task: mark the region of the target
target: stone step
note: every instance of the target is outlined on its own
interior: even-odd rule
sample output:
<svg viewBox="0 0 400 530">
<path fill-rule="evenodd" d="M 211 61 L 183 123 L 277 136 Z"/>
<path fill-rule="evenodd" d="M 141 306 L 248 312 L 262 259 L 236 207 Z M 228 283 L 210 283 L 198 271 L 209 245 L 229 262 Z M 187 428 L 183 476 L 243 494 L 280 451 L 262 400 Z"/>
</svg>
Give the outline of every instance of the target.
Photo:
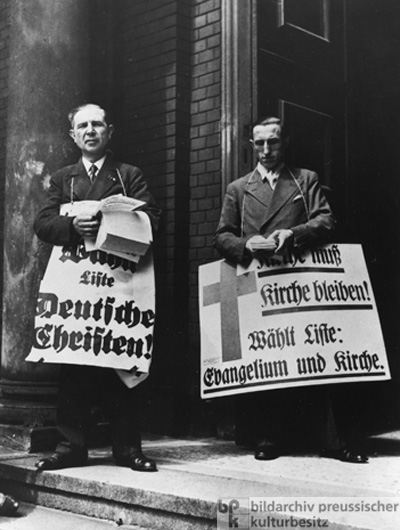
<svg viewBox="0 0 400 530">
<path fill-rule="evenodd" d="M 376 454 L 367 465 L 354 465 L 322 458 L 312 454 L 298 454 L 267 462 L 256 461 L 251 452 L 235 447 L 234 443 L 213 439 L 185 439 L 159 438 L 147 439 L 144 445 L 145 452 L 157 461 L 159 471 L 155 473 L 141 473 L 115 466 L 109 448 L 92 449 L 88 466 L 56 471 L 37 473 L 34 464 L 39 455 L 29 455 L 4 448 L 0 451 L 0 487 L 20 500 L 32 504 L 70 512 L 121 525 L 129 525 L 155 530 L 208 530 L 217 527 L 217 516 L 220 498 L 226 505 L 235 500 L 243 509 L 251 498 L 281 501 L 315 502 L 319 499 L 354 501 L 373 499 L 388 503 L 394 498 L 400 498 L 400 460 L 396 458 L 400 453 L 400 437 L 397 435 L 371 440 L 370 452 Z M 355 528 L 365 530 L 392 530 L 400 527 L 399 512 L 374 514 L 330 512 L 324 516 L 336 530 Z M 285 514 L 269 510 L 268 514 L 285 524 Z M 220 513 L 220 521 L 226 521 L 220 528 L 228 528 L 225 515 Z"/>
<path fill-rule="evenodd" d="M 116 530 L 116 526 L 115 522 L 102 520 L 95 518 L 75 514 L 68 512 L 25 503 L 21 503 L 18 511 L 16 515 L 12 517 L 0 517 L 0 526 L 1 530 L 38 530 L 42 529 L 55 530 Z M 148 530 L 137 526 L 127 525 L 120 525 L 117 530 Z"/>
</svg>

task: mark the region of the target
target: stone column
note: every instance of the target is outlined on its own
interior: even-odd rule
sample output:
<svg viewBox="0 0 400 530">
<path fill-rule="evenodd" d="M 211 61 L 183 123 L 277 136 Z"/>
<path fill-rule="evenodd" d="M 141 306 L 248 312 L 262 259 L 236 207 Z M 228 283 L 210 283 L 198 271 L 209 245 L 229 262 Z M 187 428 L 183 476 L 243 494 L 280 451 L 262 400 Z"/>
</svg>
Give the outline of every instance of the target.
<svg viewBox="0 0 400 530">
<path fill-rule="evenodd" d="M 67 112 L 87 98 L 89 90 L 89 2 L 84 0 L 11 0 L 8 126 L 7 131 L 6 173 L 4 205 L 4 224 L 2 332 L 0 387 L 0 443 L 11 444 L 15 447 L 32 449 L 32 427 L 54 424 L 58 372 L 55 366 L 31 364 L 24 361 L 31 347 L 36 297 L 50 248 L 38 241 L 33 232 L 33 221 L 44 199 L 44 192 L 51 172 L 76 158 L 68 132 Z"/>
<path fill-rule="evenodd" d="M 222 0 L 221 5 L 222 44 L 221 53 L 222 114 L 221 123 L 221 190 L 224 197 L 227 184 L 250 171 L 253 167 L 254 161 L 251 149 L 249 145 L 250 127 L 256 117 L 257 95 L 257 70 L 256 21 L 256 0 L 250 0 L 246 2 L 238 0 Z"/>
</svg>

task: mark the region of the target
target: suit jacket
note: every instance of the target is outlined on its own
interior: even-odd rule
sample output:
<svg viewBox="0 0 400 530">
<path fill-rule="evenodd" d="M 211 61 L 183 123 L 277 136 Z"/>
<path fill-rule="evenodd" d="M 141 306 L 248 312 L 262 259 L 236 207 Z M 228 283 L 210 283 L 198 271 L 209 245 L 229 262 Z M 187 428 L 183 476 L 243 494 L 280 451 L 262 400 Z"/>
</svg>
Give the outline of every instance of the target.
<svg viewBox="0 0 400 530">
<path fill-rule="evenodd" d="M 305 169 L 289 168 L 285 166 L 282 170 L 274 191 L 270 187 L 268 183 L 263 181 L 257 169 L 243 177 L 229 184 L 223 204 L 219 225 L 214 237 L 214 245 L 223 257 L 234 262 L 243 263 L 249 258 L 245 248 L 246 242 L 250 237 L 260 234 L 267 237 L 276 229 L 291 229 L 294 234 L 294 246 L 308 246 L 327 242 L 330 238 L 335 225 L 335 221 L 331 209 L 323 192 L 318 182 L 318 177 L 316 173 Z"/>
<path fill-rule="evenodd" d="M 69 246 L 75 246 L 81 239 L 73 226 L 73 217 L 59 216 L 60 205 L 73 201 L 90 200 L 100 200 L 116 194 L 124 194 L 124 190 L 117 172 L 117 168 L 123 181 L 127 196 L 144 201 L 145 205 L 141 209 L 149 215 L 154 232 L 156 230 L 161 212 L 148 190 L 147 185 L 139 168 L 116 161 L 108 155 L 93 183 L 91 183 L 81 159 L 76 164 L 62 168 L 52 176 L 46 202 L 36 218 L 34 225 L 35 232 L 40 239 L 54 245 Z"/>
</svg>

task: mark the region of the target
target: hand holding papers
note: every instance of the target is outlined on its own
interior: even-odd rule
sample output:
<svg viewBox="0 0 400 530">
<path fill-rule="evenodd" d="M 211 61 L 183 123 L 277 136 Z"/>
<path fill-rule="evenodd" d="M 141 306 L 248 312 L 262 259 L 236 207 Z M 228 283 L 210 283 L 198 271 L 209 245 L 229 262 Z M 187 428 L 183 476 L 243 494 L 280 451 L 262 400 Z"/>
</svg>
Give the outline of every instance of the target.
<svg viewBox="0 0 400 530">
<path fill-rule="evenodd" d="M 273 254 L 278 246 L 276 239 L 271 237 L 267 238 L 260 235 L 255 235 L 249 239 L 246 243 L 246 247 L 250 252 L 255 253 L 260 253 Z"/>
<path fill-rule="evenodd" d="M 149 218 L 146 213 L 137 210 L 145 203 L 142 201 L 120 195 L 116 195 L 107 198 L 99 202 L 96 210 L 92 214 L 100 217 L 100 226 L 96 240 L 91 239 L 85 241 L 86 250 L 101 250 L 124 258 L 137 263 L 139 260 L 147 251 L 152 242 L 152 232 Z"/>
</svg>

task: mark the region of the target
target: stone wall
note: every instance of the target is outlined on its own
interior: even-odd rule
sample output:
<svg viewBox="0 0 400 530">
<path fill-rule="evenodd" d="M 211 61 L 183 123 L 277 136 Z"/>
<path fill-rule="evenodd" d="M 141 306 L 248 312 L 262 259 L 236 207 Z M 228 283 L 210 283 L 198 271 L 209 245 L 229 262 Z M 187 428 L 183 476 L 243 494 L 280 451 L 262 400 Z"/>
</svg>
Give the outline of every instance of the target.
<svg viewBox="0 0 400 530">
<path fill-rule="evenodd" d="M 184 416 L 190 416 L 188 399 L 199 405 L 199 340 L 197 282 L 198 265 L 218 257 L 212 247 L 212 237 L 219 218 L 221 202 L 220 169 L 221 71 L 221 13 L 220 0 L 157 0 L 151 2 L 123 0 L 113 11 L 113 106 L 116 112 L 117 133 L 114 143 L 117 155 L 142 168 L 152 191 L 164 211 L 162 224 L 155 245 L 157 288 L 157 338 L 152 379 L 152 395 L 165 410 L 162 415 L 166 430 L 187 428 L 188 422 Z"/>
<path fill-rule="evenodd" d="M 221 9 L 220 0 L 195 0 L 193 14 L 192 85 L 191 118 L 191 164 L 190 187 L 190 274 L 189 325 L 190 351 L 193 363 L 198 365 L 199 347 L 198 295 L 198 268 L 200 264 L 218 259 L 218 255 L 213 248 L 212 239 L 219 220 L 221 204 L 221 28 Z M 196 388 L 199 384 L 198 368 L 194 384 Z"/>
</svg>

